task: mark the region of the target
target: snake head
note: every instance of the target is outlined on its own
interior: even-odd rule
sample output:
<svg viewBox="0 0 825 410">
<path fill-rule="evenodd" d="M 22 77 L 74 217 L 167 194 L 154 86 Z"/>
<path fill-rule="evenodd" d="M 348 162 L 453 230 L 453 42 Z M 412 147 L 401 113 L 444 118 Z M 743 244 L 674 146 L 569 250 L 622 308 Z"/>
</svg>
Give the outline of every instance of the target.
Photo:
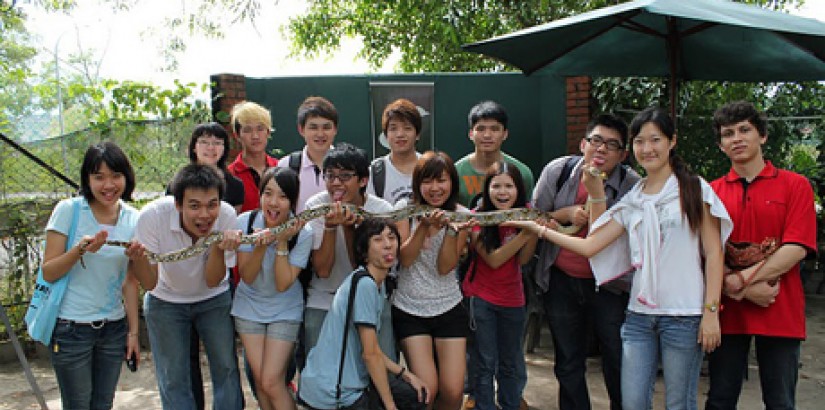
<svg viewBox="0 0 825 410">
<path fill-rule="evenodd" d="M 586 172 L 587 172 L 592 176 L 600 178 L 604 180 L 608 178 L 608 177 L 607 173 L 602 171 L 595 167 L 590 167 L 586 168 Z"/>
</svg>

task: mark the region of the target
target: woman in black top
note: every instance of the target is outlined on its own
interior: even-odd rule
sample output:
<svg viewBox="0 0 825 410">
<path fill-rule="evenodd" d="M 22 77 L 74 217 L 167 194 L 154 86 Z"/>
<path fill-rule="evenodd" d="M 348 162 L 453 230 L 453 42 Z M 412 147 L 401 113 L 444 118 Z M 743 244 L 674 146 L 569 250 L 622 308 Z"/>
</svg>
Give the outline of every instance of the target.
<svg viewBox="0 0 825 410">
<path fill-rule="evenodd" d="M 242 181 L 229 173 L 226 169 L 229 145 L 229 136 L 224 127 L 215 122 L 196 125 L 189 142 L 188 152 L 191 163 L 210 165 L 216 167 L 223 176 L 226 184 L 225 194 L 222 200 L 233 206 L 239 213 L 244 199 L 244 187 Z"/>
</svg>

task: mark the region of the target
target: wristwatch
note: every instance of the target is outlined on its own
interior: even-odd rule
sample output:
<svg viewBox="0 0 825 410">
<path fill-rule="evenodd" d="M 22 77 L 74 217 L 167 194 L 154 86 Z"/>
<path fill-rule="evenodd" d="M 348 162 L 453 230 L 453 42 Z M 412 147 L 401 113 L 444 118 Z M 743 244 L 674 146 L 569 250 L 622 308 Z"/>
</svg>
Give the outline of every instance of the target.
<svg viewBox="0 0 825 410">
<path fill-rule="evenodd" d="M 718 301 L 713 301 L 715 302 L 709 303 L 704 305 L 704 308 L 708 310 L 709 312 L 714 313 L 720 310 L 721 310 L 721 306 Z"/>
</svg>

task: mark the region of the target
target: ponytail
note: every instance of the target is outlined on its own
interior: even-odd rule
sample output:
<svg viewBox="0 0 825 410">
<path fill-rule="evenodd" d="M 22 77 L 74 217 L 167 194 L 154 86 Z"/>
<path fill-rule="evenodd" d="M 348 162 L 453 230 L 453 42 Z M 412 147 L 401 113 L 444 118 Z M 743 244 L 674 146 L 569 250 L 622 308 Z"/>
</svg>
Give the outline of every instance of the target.
<svg viewBox="0 0 825 410">
<path fill-rule="evenodd" d="M 700 229 L 703 215 L 703 202 L 700 182 L 699 177 L 692 172 L 687 165 L 675 151 L 670 151 L 669 162 L 673 172 L 677 179 L 679 186 L 679 190 L 680 202 L 683 214 L 687 219 L 691 231 L 698 234 Z"/>
</svg>

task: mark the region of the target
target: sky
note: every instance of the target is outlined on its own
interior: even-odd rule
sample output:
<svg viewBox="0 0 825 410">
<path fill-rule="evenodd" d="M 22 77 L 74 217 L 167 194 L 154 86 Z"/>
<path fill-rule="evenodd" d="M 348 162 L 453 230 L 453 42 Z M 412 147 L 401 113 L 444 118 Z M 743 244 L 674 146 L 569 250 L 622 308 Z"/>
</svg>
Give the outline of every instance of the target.
<svg viewBox="0 0 825 410">
<path fill-rule="evenodd" d="M 187 39 L 187 51 L 178 56 L 180 64 L 176 72 L 164 72 L 159 69 L 164 65 L 158 47 L 164 39 L 163 31 L 149 32 L 148 27 L 160 28 L 164 17 L 179 16 L 181 7 L 198 2 L 178 0 L 141 0 L 127 13 L 114 13 L 97 1 L 86 0 L 69 15 L 53 15 L 27 5 L 22 5 L 29 16 L 28 23 L 29 31 L 38 35 L 45 56 L 53 56 L 55 49 L 62 61 L 79 49 L 93 49 L 100 62 L 100 77 L 122 80 L 146 81 L 163 86 L 170 86 L 175 78 L 185 82 L 207 83 L 211 74 L 235 73 L 253 77 L 268 77 L 302 75 L 358 74 L 368 72 L 392 72 L 399 56 L 394 57 L 378 70 L 371 70 L 365 62 L 356 58 L 360 42 L 355 39 L 344 39 L 340 52 L 315 60 L 300 58 L 289 58 L 289 42 L 283 32 L 289 17 L 298 15 L 305 11 L 305 1 L 293 0 L 262 1 L 262 8 L 255 27 L 248 23 L 233 25 L 222 40 L 195 38 Z M 808 0 L 802 10 L 793 13 L 825 21 L 825 0 Z M 71 70 L 72 66 L 60 66 L 64 70 Z"/>
<path fill-rule="evenodd" d="M 294 0 L 264 1 L 255 26 L 250 23 L 234 24 L 223 39 L 190 38 L 186 42 L 188 50 L 178 56 L 179 66 L 176 72 L 162 72 L 163 60 L 159 52 L 164 36 L 163 30 L 150 31 L 150 27 L 162 28 L 164 17 L 180 16 L 179 8 L 186 3 L 198 3 L 173 0 L 141 0 L 127 13 L 116 13 L 105 7 L 99 6 L 97 1 L 86 0 L 69 15 L 55 15 L 27 6 L 29 31 L 37 34 L 46 55 L 53 59 L 54 49 L 63 61 L 80 49 L 93 49 L 101 62 L 100 73 L 102 77 L 152 82 L 161 85 L 170 85 L 174 79 L 206 83 L 210 75 L 220 73 L 237 73 L 252 77 L 365 73 L 371 71 L 366 63 L 355 58 L 360 42 L 351 38 L 342 42 L 342 49 L 333 55 L 315 60 L 289 57 L 289 42 L 282 31 L 289 18 L 305 11 L 305 1 Z M 379 72 L 391 72 L 394 64 L 390 62 Z"/>
</svg>

